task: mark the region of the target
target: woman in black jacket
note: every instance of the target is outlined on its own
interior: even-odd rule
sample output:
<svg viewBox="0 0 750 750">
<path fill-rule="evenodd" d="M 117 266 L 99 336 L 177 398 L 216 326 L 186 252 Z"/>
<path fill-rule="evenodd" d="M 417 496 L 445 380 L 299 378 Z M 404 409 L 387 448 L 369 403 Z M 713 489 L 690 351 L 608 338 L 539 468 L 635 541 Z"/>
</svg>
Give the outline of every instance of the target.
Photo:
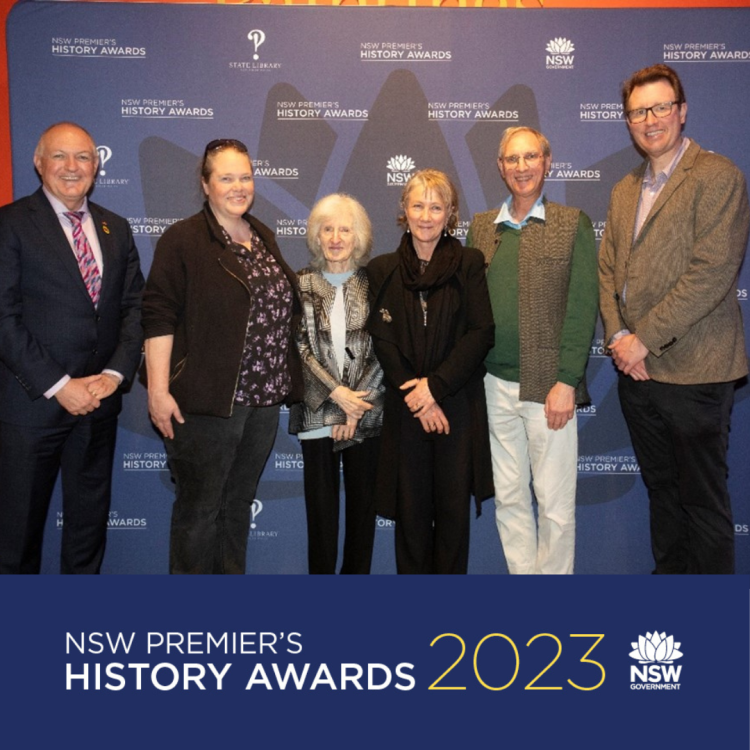
<svg viewBox="0 0 750 750">
<path fill-rule="evenodd" d="M 208 143 L 201 166 L 202 186 L 207 200 L 201 212 L 170 227 L 158 241 L 144 296 L 143 313 L 150 418 L 163 436 L 176 488 L 170 535 L 170 573 L 244 573 L 251 509 L 259 479 L 276 436 L 280 404 L 301 397 L 301 368 L 291 335 L 300 313 L 295 275 L 282 258 L 271 230 L 248 213 L 254 197 L 252 162 L 243 143 L 228 138 Z"/>
<path fill-rule="evenodd" d="M 397 252 L 374 258 L 367 268 L 371 295 L 370 332 L 387 381 L 380 464 L 377 487 L 377 506 L 379 514 L 396 520 L 396 558 L 398 573 L 466 573 L 468 562 L 470 505 L 471 493 L 479 502 L 493 494 L 482 363 L 493 342 L 494 327 L 481 252 L 463 246 L 452 235 L 458 223 L 458 193 L 446 175 L 435 170 L 424 170 L 412 175 L 402 194 L 400 222 L 406 229 Z"/>
</svg>

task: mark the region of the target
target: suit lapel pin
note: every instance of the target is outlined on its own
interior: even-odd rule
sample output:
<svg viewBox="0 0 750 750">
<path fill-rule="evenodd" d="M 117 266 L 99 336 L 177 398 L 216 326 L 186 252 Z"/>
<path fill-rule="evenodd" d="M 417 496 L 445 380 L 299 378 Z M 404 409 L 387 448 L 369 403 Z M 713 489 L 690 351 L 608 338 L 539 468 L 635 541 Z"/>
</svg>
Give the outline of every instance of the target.
<svg viewBox="0 0 750 750">
<path fill-rule="evenodd" d="M 101 224 L 103 232 L 108 235 L 110 234 L 110 231 L 108 226 L 106 222 L 102 220 L 102 224 Z"/>
<path fill-rule="evenodd" d="M 379 311 L 382 317 L 382 320 L 386 323 L 390 323 L 392 322 L 392 318 L 388 310 L 384 308 L 383 308 L 379 310 Z"/>
</svg>

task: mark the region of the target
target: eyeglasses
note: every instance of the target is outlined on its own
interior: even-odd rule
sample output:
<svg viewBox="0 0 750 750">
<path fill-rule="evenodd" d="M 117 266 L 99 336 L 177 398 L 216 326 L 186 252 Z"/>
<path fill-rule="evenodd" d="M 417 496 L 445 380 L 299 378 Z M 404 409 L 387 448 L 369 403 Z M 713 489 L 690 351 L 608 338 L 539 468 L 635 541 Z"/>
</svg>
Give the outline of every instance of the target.
<svg viewBox="0 0 750 750">
<path fill-rule="evenodd" d="M 205 154 L 207 154 L 211 151 L 218 150 L 222 150 L 228 148 L 232 148 L 241 153 L 248 153 L 248 150 L 245 144 L 238 140 L 234 139 L 216 139 L 211 141 L 206 145 Z"/>
<path fill-rule="evenodd" d="M 673 106 L 678 103 L 671 101 L 657 104 L 651 107 L 634 109 L 627 112 L 626 117 L 631 124 L 637 124 L 646 120 L 648 112 L 652 112 L 655 117 L 660 118 L 670 116 Z"/>
<path fill-rule="evenodd" d="M 527 166 L 534 167 L 543 155 L 539 152 L 531 152 L 521 155 L 514 155 L 503 157 L 502 156 L 498 157 L 499 161 L 503 162 L 506 166 L 514 168 L 518 166 L 521 159 L 523 159 Z"/>
</svg>

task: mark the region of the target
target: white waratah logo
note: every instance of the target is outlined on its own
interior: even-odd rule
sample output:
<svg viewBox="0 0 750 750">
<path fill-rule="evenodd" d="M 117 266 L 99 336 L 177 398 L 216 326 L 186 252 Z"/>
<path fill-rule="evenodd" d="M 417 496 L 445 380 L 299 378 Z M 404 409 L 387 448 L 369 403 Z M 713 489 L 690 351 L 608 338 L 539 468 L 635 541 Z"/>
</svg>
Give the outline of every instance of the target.
<svg viewBox="0 0 750 750">
<path fill-rule="evenodd" d="M 552 54 L 569 54 L 575 51 L 575 47 L 571 41 L 562 37 L 554 38 L 546 45 L 546 51 Z"/>
<path fill-rule="evenodd" d="M 415 164 L 411 158 L 404 155 L 398 155 L 389 159 L 387 163 L 387 168 L 392 171 L 407 172 L 415 169 Z"/>
<path fill-rule="evenodd" d="M 630 642 L 633 649 L 629 656 L 643 664 L 656 663 L 672 664 L 674 660 L 684 656 L 679 649 L 682 643 L 674 641 L 673 635 L 667 636 L 665 632 L 659 633 L 655 631 L 638 637 L 638 642 Z"/>
</svg>

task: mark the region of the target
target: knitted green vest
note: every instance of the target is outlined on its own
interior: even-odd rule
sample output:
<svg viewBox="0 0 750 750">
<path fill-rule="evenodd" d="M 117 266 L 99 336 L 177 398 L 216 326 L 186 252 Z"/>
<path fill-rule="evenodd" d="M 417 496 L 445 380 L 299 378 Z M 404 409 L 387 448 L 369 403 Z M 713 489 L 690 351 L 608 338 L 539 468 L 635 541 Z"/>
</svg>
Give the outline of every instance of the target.
<svg viewBox="0 0 750 750">
<path fill-rule="evenodd" d="M 545 222 L 531 221 L 522 229 L 519 256 L 519 301 L 520 369 L 520 400 L 542 403 L 557 380 L 561 334 L 566 311 L 571 263 L 580 214 L 580 210 L 551 202 L 545 202 Z M 493 221 L 497 216 L 497 210 L 476 214 L 471 226 L 472 244 L 484 254 L 486 268 L 489 268 L 503 234 Z M 576 389 L 576 404 L 586 403 L 590 401 L 584 376 Z"/>
</svg>

